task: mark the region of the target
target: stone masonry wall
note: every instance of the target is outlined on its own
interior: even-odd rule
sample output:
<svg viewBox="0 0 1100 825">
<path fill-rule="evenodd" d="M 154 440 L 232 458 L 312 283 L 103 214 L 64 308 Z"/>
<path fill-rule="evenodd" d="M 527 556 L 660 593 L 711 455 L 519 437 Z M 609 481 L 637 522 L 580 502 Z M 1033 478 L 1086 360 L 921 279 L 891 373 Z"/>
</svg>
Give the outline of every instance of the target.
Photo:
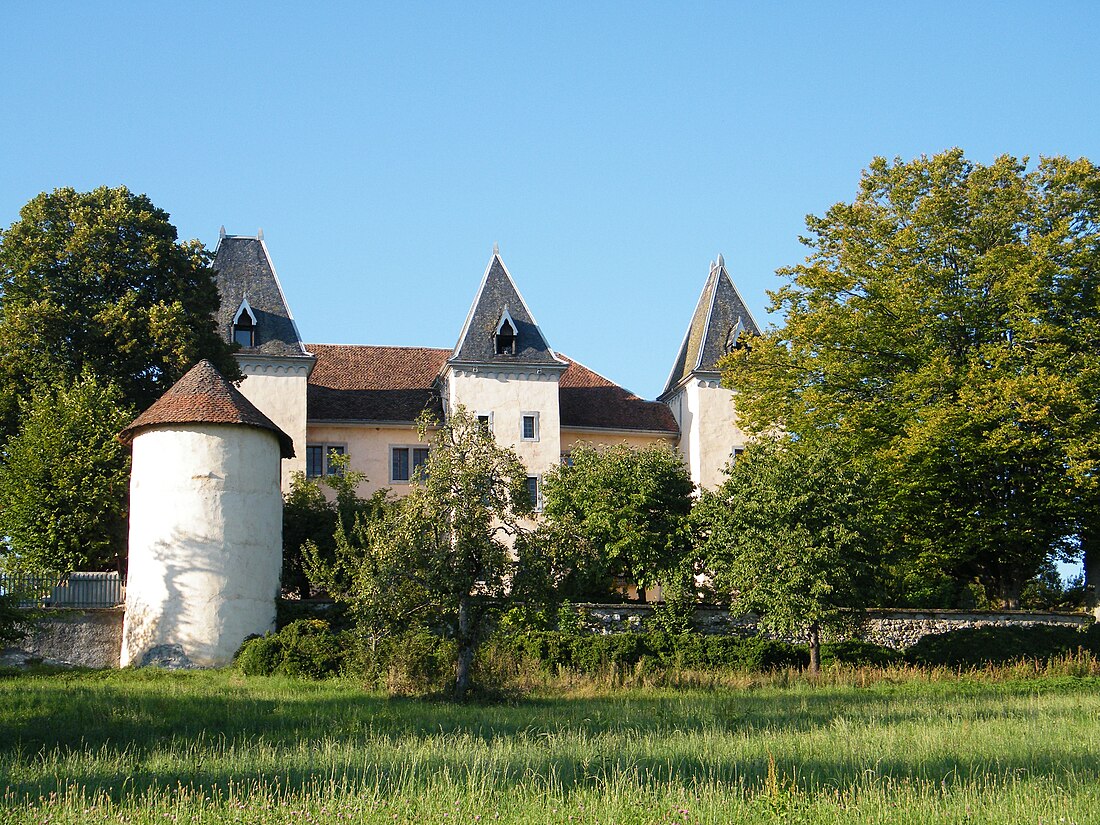
<svg viewBox="0 0 1100 825">
<path fill-rule="evenodd" d="M 36 612 L 36 622 L 26 638 L 14 646 L 41 659 L 50 659 L 90 668 L 118 667 L 121 647 L 124 612 L 122 608 L 103 609 L 60 609 Z"/>
<path fill-rule="evenodd" d="M 1084 629 L 1094 622 L 1090 615 L 1033 611 L 984 612 L 948 610 L 895 610 L 873 609 L 868 611 L 863 625 L 851 637 L 897 649 L 908 648 L 924 636 L 943 633 L 958 629 L 997 626 L 1061 625 Z M 652 614 L 653 606 L 641 604 L 590 605 L 576 605 L 584 620 L 585 627 L 591 632 L 600 633 L 626 632 L 642 630 L 646 619 Z M 721 608 L 701 605 L 696 612 L 694 622 L 699 631 L 707 634 L 754 635 L 758 632 L 756 617 L 751 615 L 736 616 Z M 805 639 L 783 639 L 804 643 Z"/>
</svg>

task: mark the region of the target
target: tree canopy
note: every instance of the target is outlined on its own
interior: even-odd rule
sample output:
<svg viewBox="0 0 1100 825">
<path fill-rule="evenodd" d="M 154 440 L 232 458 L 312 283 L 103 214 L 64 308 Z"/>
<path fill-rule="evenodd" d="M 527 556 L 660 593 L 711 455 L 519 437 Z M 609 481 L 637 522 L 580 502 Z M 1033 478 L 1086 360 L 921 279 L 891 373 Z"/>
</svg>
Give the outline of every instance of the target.
<svg viewBox="0 0 1100 825">
<path fill-rule="evenodd" d="M 138 411 L 145 409 L 201 358 L 209 358 L 230 380 L 240 376 L 228 344 L 218 335 L 213 322 L 219 299 L 208 254 L 199 241 L 180 242 L 166 212 L 125 188 L 101 188 L 85 193 L 66 188 L 38 195 L 22 208 L 19 219 L 0 235 L 0 401 L 6 435 L 16 430 L 19 398 L 36 385 L 69 384 L 88 372 L 118 388 L 124 405 Z"/>
<path fill-rule="evenodd" d="M 315 584 L 349 604 L 358 624 L 370 633 L 398 632 L 418 626 L 447 631 L 457 642 L 455 699 L 466 697 L 474 652 L 487 633 L 490 616 L 522 593 L 510 584 L 521 575 L 531 550 L 522 521 L 532 508 L 526 485 L 527 470 L 512 450 L 500 447 L 473 414 L 458 406 L 445 424 L 434 426 L 422 419 L 421 436 L 430 442 L 429 458 L 413 480 L 408 495 L 396 501 L 381 520 L 357 519 L 351 530 L 338 529 L 334 561 L 325 560 L 314 545 L 307 545 L 307 570 Z"/>
<path fill-rule="evenodd" d="M 19 430 L 5 443 L 0 464 L 0 535 L 8 569 L 59 571 L 116 569 L 125 557 L 130 456 L 116 436 L 133 418 L 133 411 L 121 403 L 121 393 L 112 385 L 103 385 L 89 373 L 70 386 L 37 389 L 22 400 Z"/>
<path fill-rule="evenodd" d="M 553 554 L 554 576 L 559 596 L 570 599 L 607 598 L 617 576 L 637 585 L 641 594 L 649 586 L 690 575 L 685 568 L 692 547 L 688 522 L 694 490 L 690 475 L 679 454 L 664 444 L 637 448 L 622 444 L 599 448 L 590 444 L 579 444 L 570 453 L 571 462 L 551 470 L 543 478 L 544 524 L 538 535 L 541 543 Z"/>
<path fill-rule="evenodd" d="M 152 403 L 202 357 L 211 359 L 228 379 L 240 377 L 229 345 L 215 332 L 214 317 L 219 298 L 207 252 L 197 240 L 181 243 L 167 213 L 125 188 L 101 188 L 84 193 L 68 188 L 40 194 L 22 208 L 19 219 L 0 235 L 0 443 L 0 531 L 13 564 L 63 571 L 111 566 L 125 553 L 128 457 L 114 437 L 131 418 Z"/>
<path fill-rule="evenodd" d="M 812 670 L 819 670 L 820 629 L 850 621 L 853 610 L 865 607 L 873 591 L 876 573 L 883 561 L 878 538 L 879 519 L 869 492 L 871 480 L 841 454 L 831 449 L 828 442 L 763 437 L 748 447 L 732 464 L 726 481 L 717 491 L 704 493 L 696 515 L 705 536 L 703 555 L 717 591 L 731 597 L 735 610 L 758 613 L 762 626 L 783 634 L 809 632 Z"/>
<path fill-rule="evenodd" d="M 852 461 L 874 463 L 889 479 L 883 486 L 895 529 L 892 538 L 923 564 L 947 570 L 958 579 L 976 579 L 1006 604 L 1015 605 L 1021 587 L 1048 559 L 1066 553 L 1095 510 L 1098 461 L 1100 349 L 1100 170 L 1087 160 L 1045 159 L 1034 168 L 1007 155 L 983 166 L 953 151 L 908 162 L 876 159 L 864 173 L 854 202 L 836 204 L 822 217 L 807 217 L 807 261 L 779 271 L 788 283 L 772 294 L 772 309 L 784 313 L 785 323 L 725 359 L 724 381 L 737 392 L 742 426 L 757 434 L 781 430 L 801 438 L 828 431 Z"/>
</svg>

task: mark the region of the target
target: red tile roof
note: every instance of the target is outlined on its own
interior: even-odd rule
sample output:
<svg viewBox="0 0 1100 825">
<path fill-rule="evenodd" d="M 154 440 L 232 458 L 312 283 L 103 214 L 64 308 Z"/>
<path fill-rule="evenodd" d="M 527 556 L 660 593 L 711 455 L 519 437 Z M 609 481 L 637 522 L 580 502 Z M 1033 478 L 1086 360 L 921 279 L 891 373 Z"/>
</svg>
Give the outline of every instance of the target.
<svg viewBox="0 0 1100 825">
<path fill-rule="evenodd" d="M 166 424 L 190 424 L 210 423 L 249 426 L 272 431 L 279 440 L 282 458 L 292 458 L 294 454 L 292 439 L 227 381 L 210 361 L 204 359 L 194 366 L 156 402 L 119 434 L 119 440 L 128 447 L 142 430 Z"/>
<path fill-rule="evenodd" d="M 318 359 L 309 380 L 308 417 L 311 421 L 374 421 L 413 422 L 425 408 L 442 419 L 442 406 L 436 380 L 452 353 L 449 349 L 336 345 L 306 345 Z M 569 365 L 560 378 L 559 397 L 562 427 L 652 431 L 676 434 L 679 429 L 669 408 L 662 403 L 644 400 L 580 364 L 560 355 Z"/>
<path fill-rule="evenodd" d="M 559 380 L 559 406 L 562 427 L 590 428 L 620 430 L 643 430 L 678 434 L 679 428 L 671 410 L 663 403 L 644 400 L 568 357 L 557 353 L 570 364 Z"/>
<path fill-rule="evenodd" d="M 317 360 L 308 382 L 307 418 L 312 421 L 414 421 L 427 409 L 438 418 L 442 419 L 442 404 L 435 381 L 452 350 L 430 348 L 335 345 L 306 345 Z"/>
</svg>

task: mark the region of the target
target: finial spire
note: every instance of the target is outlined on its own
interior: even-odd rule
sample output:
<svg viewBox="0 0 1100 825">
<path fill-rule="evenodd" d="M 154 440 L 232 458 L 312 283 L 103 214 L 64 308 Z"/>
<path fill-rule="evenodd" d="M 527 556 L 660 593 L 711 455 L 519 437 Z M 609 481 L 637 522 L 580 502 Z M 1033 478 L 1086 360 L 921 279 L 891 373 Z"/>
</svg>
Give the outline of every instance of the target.
<svg viewBox="0 0 1100 825">
<path fill-rule="evenodd" d="M 257 239 L 259 240 L 263 240 L 264 238 L 264 234 L 262 228 L 258 228 Z"/>
<path fill-rule="evenodd" d="M 226 230 L 223 224 L 220 227 L 219 234 L 219 238 L 221 239 L 225 239 L 226 237 Z"/>
<path fill-rule="evenodd" d="M 500 252 L 499 251 L 499 246 L 497 242 L 494 242 L 493 247 L 493 255 L 495 256 L 499 256 Z"/>
<path fill-rule="evenodd" d="M 720 252 L 717 257 L 716 263 L 718 268 L 724 268 L 724 258 Z"/>
</svg>

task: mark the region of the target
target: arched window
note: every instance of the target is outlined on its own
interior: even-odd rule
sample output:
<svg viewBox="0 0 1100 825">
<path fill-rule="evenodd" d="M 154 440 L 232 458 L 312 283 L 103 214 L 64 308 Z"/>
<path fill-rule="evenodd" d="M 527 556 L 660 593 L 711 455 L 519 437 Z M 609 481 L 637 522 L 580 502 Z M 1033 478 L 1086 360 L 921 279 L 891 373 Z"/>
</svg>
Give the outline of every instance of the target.
<svg viewBox="0 0 1100 825">
<path fill-rule="evenodd" d="M 509 314 L 507 306 L 505 306 L 495 332 L 495 350 L 496 354 L 504 354 L 515 355 L 516 351 L 516 327 Z"/>
<path fill-rule="evenodd" d="M 256 319 L 246 299 L 241 304 L 233 320 L 233 341 L 243 347 L 255 347 Z"/>
</svg>

